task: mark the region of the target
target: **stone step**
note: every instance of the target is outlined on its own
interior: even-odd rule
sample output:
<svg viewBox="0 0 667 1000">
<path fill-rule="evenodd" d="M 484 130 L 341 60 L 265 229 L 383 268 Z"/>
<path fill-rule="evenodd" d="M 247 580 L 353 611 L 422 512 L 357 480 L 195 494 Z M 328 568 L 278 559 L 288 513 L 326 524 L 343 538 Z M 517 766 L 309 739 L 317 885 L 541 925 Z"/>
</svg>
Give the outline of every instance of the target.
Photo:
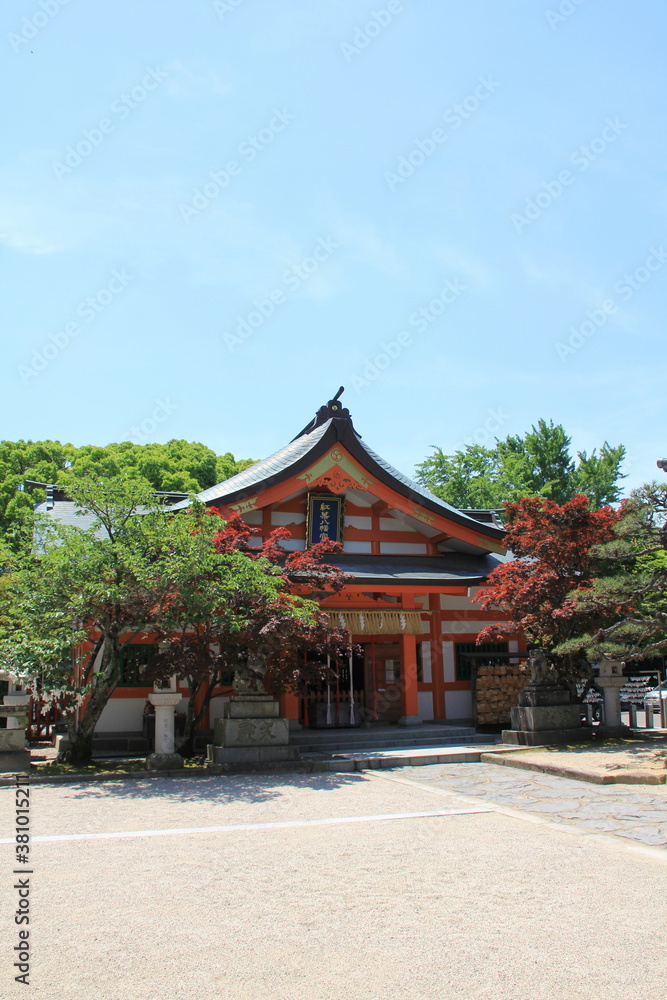
<svg viewBox="0 0 667 1000">
<path fill-rule="evenodd" d="M 297 730 L 290 733 L 290 738 L 293 743 L 314 743 L 336 739 L 356 741 L 363 740 L 367 743 L 372 743 L 378 740 L 395 740 L 399 742 L 409 742 L 415 739 L 430 739 L 434 740 L 445 739 L 451 736 L 474 736 L 478 731 L 471 726 L 386 726 L 380 728 L 369 727 L 347 728 L 337 728 L 333 726 L 329 729 L 307 729 Z"/>
<path fill-rule="evenodd" d="M 393 743 L 411 743 L 417 740 L 429 740 L 436 744 L 442 739 L 454 738 L 465 738 L 478 734 L 474 728 L 463 726 L 401 727 L 396 726 L 377 728 L 333 728 L 327 729 L 294 731 L 290 732 L 290 741 L 296 745 L 336 741 L 351 743 L 358 743 L 362 742 L 366 745 L 375 745 L 387 740 Z"/>
<path fill-rule="evenodd" d="M 395 741 L 387 740 L 379 742 L 359 742 L 351 743 L 344 741 L 307 743 L 299 744 L 300 753 L 320 753 L 324 754 L 343 753 L 365 753 L 386 752 L 392 750 L 414 750 L 452 747 L 466 745 L 492 745 L 499 742 L 499 738 L 492 735 L 478 734 L 474 734 L 458 737 L 450 737 L 442 738 L 436 741 L 427 739 Z"/>
</svg>

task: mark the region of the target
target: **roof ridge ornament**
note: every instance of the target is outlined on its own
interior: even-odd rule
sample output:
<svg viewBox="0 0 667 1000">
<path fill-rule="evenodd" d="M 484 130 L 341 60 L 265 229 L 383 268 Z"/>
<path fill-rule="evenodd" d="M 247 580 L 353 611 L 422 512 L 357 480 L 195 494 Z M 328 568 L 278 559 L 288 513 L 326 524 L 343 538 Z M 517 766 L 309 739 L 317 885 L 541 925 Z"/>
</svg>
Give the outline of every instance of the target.
<svg viewBox="0 0 667 1000">
<path fill-rule="evenodd" d="M 292 440 L 296 440 L 306 434 L 311 432 L 330 419 L 343 420 L 351 421 L 350 414 L 348 408 L 341 406 L 340 397 L 344 391 L 344 386 L 340 386 L 335 396 L 324 405 L 319 408 L 314 419 Z"/>
</svg>

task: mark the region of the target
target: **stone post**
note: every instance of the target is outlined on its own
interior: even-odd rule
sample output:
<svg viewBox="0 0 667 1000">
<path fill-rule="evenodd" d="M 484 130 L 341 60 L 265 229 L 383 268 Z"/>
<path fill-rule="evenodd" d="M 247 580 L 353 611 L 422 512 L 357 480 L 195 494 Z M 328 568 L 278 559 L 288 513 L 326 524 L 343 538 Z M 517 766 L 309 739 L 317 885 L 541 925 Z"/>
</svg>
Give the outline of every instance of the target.
<svg viewBox="0 0 667 1000">
<path fill-rule="evenodd" d="M 181 694 L 169 692 L 157 692 L 149 694 L 148 698 L 155 708 L 155 753 L 162 754 L 173 754 L 175 748 L 174 725 L 175 706 L 181 701 Z"/>
<path fill-rule="evenodd" d="M 622 725 L 621 718 L 620 690 L 627 680 L 623 675 L 623 662 L 610 659 L 604 656 L 599 663 L 599 675 L 596 680 L 597 685 L 603 690 L 604 702 L 604 730 L 610 729 L 614 730 L 625 729 Z"/>
<path fill-rule="evenodd" d="M 175 706 L 181 701 L 181 693 L 167 692 L 155 692 L 148 695 L 150 702 L 155 706 L 155 752 L 149 755 L 147 759 L 147 764 L 150 769 L 163 770 L 175 769 L 183 766 L 183 759 L 175 750 L 174 725 Z"/>
</svg>

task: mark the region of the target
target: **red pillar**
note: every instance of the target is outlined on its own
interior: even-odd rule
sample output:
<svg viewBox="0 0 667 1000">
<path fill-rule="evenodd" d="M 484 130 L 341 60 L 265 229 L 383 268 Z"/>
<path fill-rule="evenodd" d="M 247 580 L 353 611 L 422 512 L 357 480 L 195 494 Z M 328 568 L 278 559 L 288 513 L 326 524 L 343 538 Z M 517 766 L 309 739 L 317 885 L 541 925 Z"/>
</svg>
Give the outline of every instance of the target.
<svg viewBox="0 0 667 1000">
<path fill-rule="evenodd" d="M 440 612 L 440 598 L 438 594 L 430 594 L 429 599 L 429 608 L 432 612 L 430 619 L 430 637 L 431 663 L 433 690 L 433 711 L 435 720 L 442 720 L 446 718 L 445 707 L 443 666 Z"/>
<path fill-rule="evenodd" d="M 290 722 L 290 729 L 296 728 L 300 728 L 299 721 L 299 699 L 298 695 L 291 691 L 283 694 L 280 698 L 280 706 L 281 716 L 286 717 Z"/>
<path fill-rule="evenodd" d="M 416 650 L 417 636 L 413 634 L 402 635 L 400 639 L 401 659 L 401 708 L 402 714 L 399 720 L 399 725 L 409 726 L 422 724 L 418 714 L 417 650 Z"/>
</svg>

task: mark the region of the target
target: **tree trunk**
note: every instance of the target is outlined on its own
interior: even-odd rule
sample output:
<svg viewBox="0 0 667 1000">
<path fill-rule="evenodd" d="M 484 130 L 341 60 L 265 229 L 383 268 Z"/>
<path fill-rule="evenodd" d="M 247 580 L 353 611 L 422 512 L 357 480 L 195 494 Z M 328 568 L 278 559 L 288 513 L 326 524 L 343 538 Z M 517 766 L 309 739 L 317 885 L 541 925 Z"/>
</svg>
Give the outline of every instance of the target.
<svg viewBox="0 0 667 1000">
<path fill-rule="evenodd" d="M 194 756 L 194 739 L 200 723 L 209 707 L 218 685 L 217 679 L 210 681 L 199 710 L 195 715 L 194 709 L 195 701 L 197 695 L 203 686 L 203 682 L 198 683 L 196 688 L 192 688 L 188 704 L 184 739 L 178 751 L 184 757 Z"/>
<path fill-rule="evenodd" d="M 116 634 L 107 634 L 102 649 L 102 658 L 99 671 L 94 674 L 94 686 L 91 696 L 82 709 L 78 724 L 72 719 L 68 729 L 70 737 L 70 746 L 59 755 L 58 760 L 77 765 L 90 764 L 92 756 L 92 744 L 95 728 L 108 702 L 120 679 L 120 645 Z"/>
<path fill-rule="evenodd" d="M 193 678 L 188 678 L 189 691 L 189 695 L 184 732 L 184 738 L 178 750 L 182 757 L 190 757 L 194 755 L 194 738 L 196 730 L 197 719 L 195 716 L 195 700 L 202 684 L 195 682 Z"/>
</svg>

